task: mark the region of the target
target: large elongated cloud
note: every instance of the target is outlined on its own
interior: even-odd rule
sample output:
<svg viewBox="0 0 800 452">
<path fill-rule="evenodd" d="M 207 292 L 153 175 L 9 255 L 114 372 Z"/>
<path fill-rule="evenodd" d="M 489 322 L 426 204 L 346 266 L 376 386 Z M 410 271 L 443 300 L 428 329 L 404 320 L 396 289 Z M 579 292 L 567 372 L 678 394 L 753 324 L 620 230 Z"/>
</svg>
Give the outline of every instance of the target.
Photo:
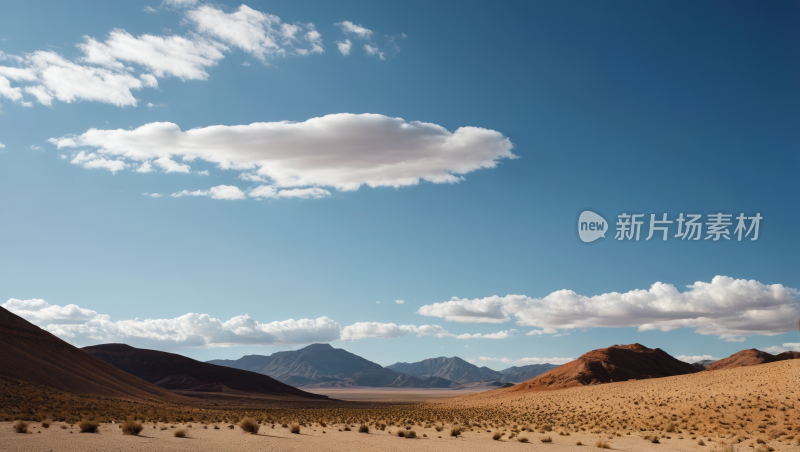
<svg viewBox="0 0 800 452">
<path fill-rule="evenodd" d="M 260 322 L 245 314 L 223 321 L 204 314 L 190 313 L 171 319 L 140 319 L 112 321 L 110 317 L 72 304 L 65 306 L 52 305 L 41 299 L 20 300 L 12 298 L 1 306 L 6 309 L 46 329 L 57 336 L 79 346 L 115 342 L 127 343 L 131 345 L 167 349 L 194 347 L 225 347 L 247 345 L 281 345 L 339 341 L 353 341 L 372 338 L 396 338 L 411 334 L 444 338 L 470 339 L 485 338 L 501 339 L 507 337 L 504 332 L 486 335 L 454 335 L 438 325 L 398 325 L 393 323 L 371 322 L 359 322 L 344 327 L 326 316 L 313 319 L 292 319 L 268 322 Z"/>
<path fill-rule="evenodd" d="M 542 298 L 533 298 L 523 295 L 494 296 L 480 299 L 468 299 L 454 298 L 448 301 L 424 306 L 417 311 L 422 315 L 442 318 L 448 321 L 479 323 L 503 323 L 515 318 L 517 324 L 553 330 L 598 327 L 637 327 L 640 331 L 655 330 L 668 331 L 680 328 L 695 328 L 697 333 L 707 335 L 719 335 L 726 340 L 733 336 L 776 335 L 797 329 L 797 322 L 800 317 L 800 294 L 798 290 L 778 284 L 766 285 L 754 280 L 735 279 L 717 275 L 710 283 L 700 282 L 687 286 L 688 290 L 680 293 L 674 285 L 657 282 L 647 290 L 634 290 L 624 293 L 613 292 L 589 297 L 567 290 L 556 291 Z"/>
<path fill-rule="evenodd" d="M 129 165 L 180 159 L 189 163 L 197 159 L 216 164 L 219 168 L 243 171 L 241 179 L 270 181 L 278 187 L 328 186 L 344 191 L 357 189 L 364 184 L 373 187 L 400 187 L 418 184 L 422 180 L 438 183 L 453 183 L 459 181 L 462 175 L 483 168 L 494 168 L 501 159 L 514 159 L 513 144 L 499 132 L 476 127 L 462 127 L 452 132 L 436 124 L 405 120 L 377 114 L 348 114 L 344 113 L 315 118 L 302 122 L 285 121 L 233 126 L 219 125 L 182 131 L 176 124 L 163 122 L 147 124 L 132 130 L 119 129 L 111 130 L 91 129 L 80 135 L 54 138 L 49 141 L 59 148 L 92 148 L 96 155 L 114 158 Z M 257 187 L 249 195 L 256 197 L 275 196 L 273 191 Z"/>
</svg>

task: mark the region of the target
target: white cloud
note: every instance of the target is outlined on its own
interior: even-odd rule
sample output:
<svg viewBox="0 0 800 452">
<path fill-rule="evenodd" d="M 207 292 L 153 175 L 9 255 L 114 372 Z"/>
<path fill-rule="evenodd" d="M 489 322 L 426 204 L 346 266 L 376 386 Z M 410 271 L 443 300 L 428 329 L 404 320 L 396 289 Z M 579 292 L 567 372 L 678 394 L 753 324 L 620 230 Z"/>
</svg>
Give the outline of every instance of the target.
<svg viewBox="0 0 800 452">
<path fill-rule="evenodd" d="M 87 154 L 85 151 L 80 151 L 71 161 L 70 163 L 83 166 L 84 168 L 91 169 L 105 169 L 114 173 L 122 170 L 128 166 L 128 164 L 120 160 L 113 160 L 107 159 L 94 153 Z"/>
<path fill-rule="evenodd" d="M 696 328 L 695 332 L 705 335 L 731 335 L 724 337 L 762 335 L 775 335 L 796 329 L 796 319 L 800 317 L 800 294 L 798 290 L 777 284 L 766 285 L 754 280 L 738 280 L 723 276 L 716 276 L 711 283 L 697 282 L 681 293 L 673 285 L 657 282 L 648 290 L 635 290 L 625 293 L 610 293 L 589 297 L 579 295 L 569 290 L 556 291 L 543 298 L 532 298 L 522 295 L 495 296 L 479 299 L 460 299 L 455 297 L 449 301 L 424 306 L 419 309 L 418 314 L 442 318 L 448 321 L 475 323 L 504 323 L 515 317 L 517 324 L 554 330 L 599 327 L 613 327 L 617 328 L 638 327 L 639 331 L 657 330 L 668 331 L 680 328 Z"/>
<path fill-rule="evenodd" d="M 395 300 L 395 303 L 398 304 L 403 304 L 406 302 L 403 300 Z"/>
<path fill-rule="evenodd" d="M 79 136 L 68 136 L 48 140 L 60 149 L 81 146 L 95 148 L 97 153 L 139 162 L 163 158 L 200 159 L 226 169 L 241 170 L 248 174 L 271 180 L 276 187 L 332 187 L 342 191 L 355 190 L 364 185 L 372 187 L 398 187 L 416 185 L 422 180 L 437 183 L 455 183 L 462 180 L 461 175 L 483 168 L 495 168 L 501 159 L 514 159 L 512 142 L 499 132 L 475 127 L 463 127 L 451 132 L 436 124 L 406 121 L 377 114 L 334 114 L 297 123 L 288 121 L 234 126 L 213 126 L 182 131 L 174 123 L 151 123 L 132 130 L 109 130 L 91 129 Z M 321 191 L 288 192 L 283 197 L 300 195 L 316 197 L 328 195 Z"/>
<path fill-rule="evenodd" d="M 148 14 L 156 13 L 159 11 L 154 8 L 150 6 L 145 6 L 143 9 L 144 12 Z"/>
<path fill-rule="evenodd" d="M 505 364 L 518 366 L 536 364 L 547 364 L 562 365 L 572 361 L 576 358 L 561 358 L 557 357 L 549 358 L 533 358 L 529 357 L 517 359 L 483 357 L 482 355 L 479 359 L 483 361 L 501 362 Z"/>
<path fill-rule="evenodd" d="M 455 336 L 458 339 L 506 339 L 513 336 L 517 334 L 518 331 L 515 329 L 509 329 L 511 330 L 501 331 L 496 333 L 484 334 L 479 333 L 471 334 L 463 334 Z"/>
<path fill-rule="evenodd" d="M 173 76 L 186 80 L 204 80 L 209 76 L 205 69 L 216 64 L 224 57 L 223 53 L 227 48 L 215 41 L 210 41 L 196 36 L 189 39 L 176 35 L 166 37 L 149 35 L 135 37 L 123 30 L 118 29 L 112 31 L 105 42 L 100 42 L 85 35 L 85 42 L 77 46 L 86 54 L 81 61 L 123 71 L 126 66 L 123 62 L 134 63 L 144 67 L 156 77 Z M 153 83 L 156 79 L 152 75 L 146 79 L 148 83 Z"/>
<path fill-rule="evenodd" d="M 155 160 L 154 163 L 158 166 L 162 168 L 166 173 L 171 173 L 175 172 L 187 174 L 191 172 L 191 168 L 186 164 L 181 164 L 174 161 L 167 157 L 162 157 Z"/>
<path fill-rule="evenodd" d="M 194 6 L 197 2 L 197 0 L 163 0 L 163 5 L 169 7 L 181 8 L 186 7 Z"/>
<path fill-rule="evenodd" d="M 147 161 L 145 161 L 134 171 L 141 173 L 147 173 L 155 171 L 152 167 L 151 163 Z"/>
<path fill-rule="evenodd" d="M 720 358 L 714 357 L 710 355 L 692 355 L 694 356 L 686 355 L 676 356 L 676 359 L 689 363 L 693 363 L 701 361 L 708 360 L 716 361 L 722 359 Z"/>
<path fill-rule="evenodd" d="M 283 190 L 277 193 L 276 197 L 283 198 L 290 198 L 313 199 L 317 199 L 325 197 L 330 196 L 330 192 L 326 190 L 314 187 L 314 188 L 295 189 Z"/>
<path fill-rule="evenodd" d="M 190 313 L 171 319 L 139 319 L 114 321 L 108 316 L 73 305 L 62 307 L 49 304 L 43 300 L 23 300 L 11 299 L 1 306 L 34 323 L 40 324 L 52 333 L 77 345 L 118 342 L 139 346 L 155 346 L 163 348 L 202 347 L 219 347 L 245 345 L 264 345 L 301 344 L 339 340 L 352 341 L 368 338 L 392 338 L 415 334 L 419 336 L 452 337 L 445 329 L 438 325 L 397 325 L 393 323 L 369 322 L 360 322 L 344 327 L 327 317 L 267 322 L 259 322 L 245 314 L 223 321 L 204 314 Z"/>
<path fill-rule="evenodd" d="M 37 145 L 30 145 L 29 148 L 31 150 L 37 151 L 41 151 L 44 152 L 44 149 L 41 147 Z"/>
<path fill-rule="evenodd" d="M 339 26 L 345 33 L 353 35 L 358 38 L 363 39 L 369 39 L 374 32 L 360 25 L 361 24 L 357 25 L 352 22 L 348 21 L 344 21 L 333 25 Z"/>
<path fill-rule="evenodd" d="M 51 305 L 42 299 L 35 299 L 21 300 L 12 298 L 2 305 L 2 307 L 31 322 L 37 324 L 70 324 L 83 323 L 97 317 L 97 312 L 88 309 L 84 309 L 72 304 L 64 306 Z"/>
<path fill-rule="evenodd" d="M 724 339 L 725 342 L 741 343 L 746 341 L 746 337 L 741 337 L 737 338 L 730 335 L 723 335 L 719 338 Z"/>
<path fill-rule="evenodd" d="M 0 143 L 0 149 L 2 149 L 6 147 L 3 143 Z"/>
<path fill-rule="evenodd" d="M 180 192 L 174 193 L 171 195 L 172 197 L 193 196 L 198 196 L 211 197 L 212 199 L 227 200 L 238 200 L 245 199 L 245 195 L 238 187 L 225 185 L 220 185 L 207 190 L 202 190 L 192 191 L 184 190 Z"/>
<path fill-rule="evenodd" d="M 202 5 L 197 8 L 186 12 L 186 18 L 196 25 L 198 31 L 230 45 L 241 49 L 264 61 L 269 57 L 284 56 L 293 53 L 304 55 L 324 52 L 321 43 L 321 36 L 315 29 L 313 24 L 292 24 L 282 23 L 280 17 L 257 11 L 243 4 L 234 12 L 228 13 L 209 5 Z"/>
<path fill-rule="evenodd" d="M 204 170 L 200 171 L 197 171 L 196 174 L 202 176 L 209 176 L 209 174 L 210 174 L 208 170 Z"/>
<path fill-rule="evenodd" d="M 773 346 L 760 349 L 763 351 L 776 355 L 784 352 L 791 351 L 795 351 L 800 352 L 800 343 L 785 343 L 781 346 Z"/>
<path fill-rule="evenodd" d="M 365 44 L 363 48 L 364 48 L 366 52 L 369 56 L 373 56 L 377 55 L 381 60 L 385 60 L 385 57 L 384 52 L 380 52 L 378 47 L 375 45 Z"/>
<path fill-rule="evenodd" d="M 150 193 L 146 192 L 142 194 L 145 196 L 150 196 L 148 197 L 158 198 L 162 197 L 162 195 L 158 193 Z"/>
<path fill-rule="evenodd" d="M 347 56 L 349 55 L 352 47 L 352 43 L 349 39 L 345 39 L 345 41 L 334 41 L 342 55 Z"/>
</svg>

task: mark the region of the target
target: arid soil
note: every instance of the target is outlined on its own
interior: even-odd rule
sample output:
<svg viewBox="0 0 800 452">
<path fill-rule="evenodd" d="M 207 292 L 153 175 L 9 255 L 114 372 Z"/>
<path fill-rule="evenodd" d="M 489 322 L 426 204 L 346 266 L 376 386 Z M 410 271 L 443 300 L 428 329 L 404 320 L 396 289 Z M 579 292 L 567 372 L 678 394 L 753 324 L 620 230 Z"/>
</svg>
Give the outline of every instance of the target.
<svg viewBox="0 0 800 452">
<path fill-rule="evenodd" d="M 496 387 L 480 384 L 461 389 L 390 388 L 363 387 L 357 386 L 342 388 L 323 388 L 307 389 L 309 392 L 326 395 L 333 399 L 349 401 L 394 402 L 423 402 L 465 395 L 488 390 L 496 389 Z"/>
</svg>

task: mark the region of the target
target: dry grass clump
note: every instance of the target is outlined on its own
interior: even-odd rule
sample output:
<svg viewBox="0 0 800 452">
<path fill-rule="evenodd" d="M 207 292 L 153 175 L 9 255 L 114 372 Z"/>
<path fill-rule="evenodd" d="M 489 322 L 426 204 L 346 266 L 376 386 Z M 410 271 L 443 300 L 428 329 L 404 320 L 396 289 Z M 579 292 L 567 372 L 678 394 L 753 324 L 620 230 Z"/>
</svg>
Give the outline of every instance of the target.
<svg viewBox="0 0 800 452">
<path fill-rule="evenodd" d="M 246 433 L 257 434 L 259 430 L 260 426 L 258 422 L 248 416 L 240 421 L 239 425 L 243 432 Z"/>
<path fill-rule="evenodd" d="M 12 424 L 12 427 L 16 433 L 28 433 L 28 431 L 29 423 L 24 421 L 18 420 Z"/>
<path fill-rule="evenodd" d="M 502 438 L 503 434 L 499 432 L 495 432 L 492 437 L 493 440 L 499 440 Z"/>
<path fill-rule="evenodd" d="M 296 424 L 292 424 L 290 428 L 290 433 L 297 434 L 301 433 L 300 432 L 300 425 L 295 423 Z"/>
<path fill-rule="evenodd" d="M 42 421 L 42 427 L 45 428 L 49 428 L 51 424 L 51 421 L 49 420 L 44 420 L 46 421 Z"/>
<path fill-rule="evenodd" d="M 400 437 L 405 437 L 406 432 L 402 430 L 398 430 L 397 432 L 397 436 Z"/>
<path fill-rule="evenodd" d="M 79 428 L 81 433 L 97 433 L 99 426 L 99 422 L 95 421 L 83 420 L 79 424 Z"/>
<path fill-rule="evenodd" d="M 122 435 L 132 435 L 136 436 L 142 431 L 144 427 L 140 421 L 132 420 L 127 420 L 121 424 Z"/>
<path fill-rule="evenodd" d="M 529 442 L 529 439 L 526 437 L 519 437 L 518 440 L 520 442 L 525 443 Z"/>
<path fill-rule="evenodd" d="M 457 437 L 461 435 L 462 433 L 462 431 L 461 427 L 455 426 L 451 429 L 450 434 L 450 436 L 455 437 Z"/>
<path fill-rule="evenodd" d="M 173 432 L 173 435 L 174 437 L 183 438 L 187 436 L 187 431 L 184 429 L 178 429 Z"/>
<path fill-rule="evenodd" d="M 406 439 L 407 438 L 413 439 L 417 436 L 415 431 L 411 430 L 405 434 Z"/>
<path fill-rule="evenodd" d="M 595 447 L 600 448 L 606 449 L 610 449 L 611 448 L 610 445 L 602 440 L 598 440 L 595 444 Z"/>
<path fill-rule="evenodd" d="M 370 430 L 368 425 L 366 424 L 361 424 L 358 431 L 360 433 L 369 433 Z"/>
<path fill-rule="evenodd" d="M 539 438 L 541 442 L 546 443 L 550 443 L 552 442 L 552 438 L 549 436 L 544 436 Z"/>
</svg>

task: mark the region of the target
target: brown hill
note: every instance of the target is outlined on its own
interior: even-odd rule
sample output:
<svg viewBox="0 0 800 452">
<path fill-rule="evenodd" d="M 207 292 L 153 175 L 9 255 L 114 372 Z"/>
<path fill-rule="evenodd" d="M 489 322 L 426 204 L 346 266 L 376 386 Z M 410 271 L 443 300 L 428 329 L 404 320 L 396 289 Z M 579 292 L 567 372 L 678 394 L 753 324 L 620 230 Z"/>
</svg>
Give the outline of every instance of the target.
<svg viewBox="0 0 800 452">
<path fill-rule="evenodd" d="M 786 351 L 788 352 L 783 352 L 775 356 L 775 361 L 778 361 L 794 359 L 800 359 L 800 352 L 796 351 Z"/>
<path fill-rule="evenodd" d="M 715 362 L 707 367 L 708 371 L 756 365 L 775 361 L 775 355 L 755 349 L 749 349 L 747 350 L 743 350 L 721 360 Z"/>
<path fill-rule="evenodd" d="M 168 390 L 181 391 L 224 393 L 246 392 L 274 396 L 294 396 L 311 399 L 327 399 L 327 396 L 308 393 L 264 375 L 253 372 L 201 362 L 181 355 L 159 351 L 135 348 L 124 344 L 105 344 L 82 348 L 89 354 L 128 373 Z"/>
<path fill-rule="evenodd" d="M 570 362 L 547 372 L 537 377 L 514 386 L 505 391 L 521 392 L 549 390 L 596 384 L 663 377 L 695 373 L 700 371 L 691 364 L 678 360 L 660 349 L 651 349 L 638 344 L 615 345 L 608 348 L 593 350 Z"/>
<path fill-rule="evenodd" d="M 112 366 L 73 346 L 1 307 L 0 308 L 0 375 L 27 382 L 46 386 L 67 392 L 137 400 L 154 400 L 179 402 L 185 399 Z"/>
</svg>

